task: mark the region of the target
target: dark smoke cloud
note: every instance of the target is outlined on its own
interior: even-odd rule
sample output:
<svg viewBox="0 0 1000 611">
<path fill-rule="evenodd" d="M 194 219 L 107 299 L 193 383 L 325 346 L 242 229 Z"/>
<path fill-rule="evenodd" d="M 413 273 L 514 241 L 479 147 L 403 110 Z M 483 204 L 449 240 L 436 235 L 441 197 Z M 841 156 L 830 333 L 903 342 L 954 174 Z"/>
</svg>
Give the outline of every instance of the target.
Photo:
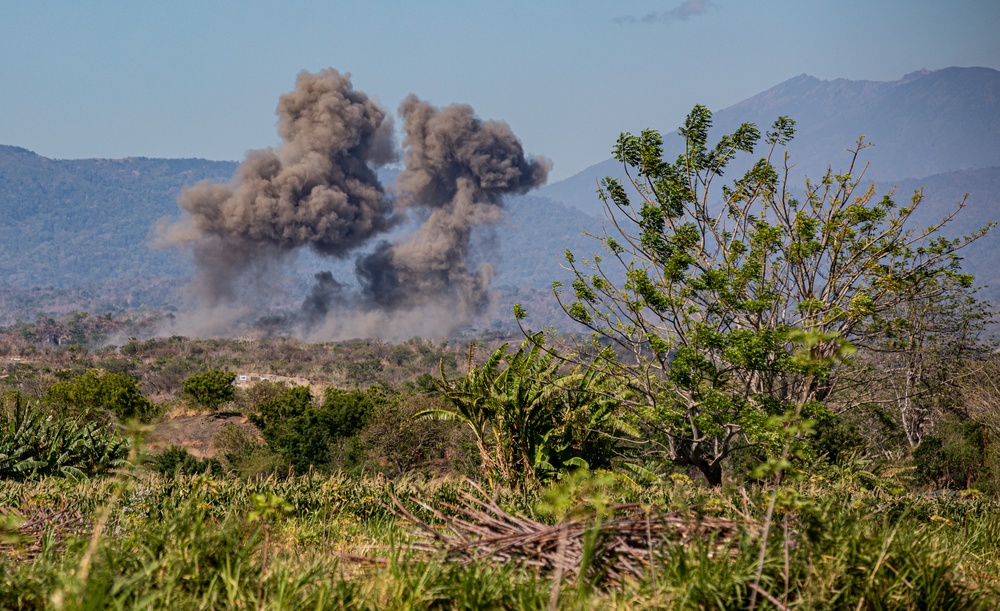
<svg viewBox="0 0 1000 611">
<path fill-rule="evenodd" d="M 173 225 L 162 234 L 161 242 L 177 244 L 192 242 L 198 276 L 193 285 L 198 301 L 210 305 L 234 300 L 237 279 L 255 265 L 272 261 L 306 245 L 320 254 L 343 258 L 378 234 L 389 230 L 399 220 L 373 169 L 395 159 L 391 117 L 363 93 L 353 89 L 349 77 L 329 68 L 316 74 L 300 73 L 294 91 L 281 97 L 277 109 L 282 146 L 276 150 L 250 151 L 230 185 L 200 183 L 182 192 L 178 205 L 190 215 L 185 222 Z"/>
<path fill-rule="evenodd" d="M 523 193 L 544 183 L 551 165 L 547 160 L 527 157 L 519 141 L 505 123 L 479 120 L 470 106 L 458 105 L 438 108 L 412 95 L 400 104 L 399 112 L 404 122 L 405 170 L 397 177 L 396 190 L 403 206 L 428 210 L 430 215 L 410 240 L 393 244 L 382 243 L 374 253 L 357 261 L 357 273 L 367 299 L 385 309 L 409 308 L 432 300 L 447 301 L 452 309 L 451 315 L 460 318 L 482 311 L 488 303 L 492 269 L 488 264 L 472 270 L 470 266 L 470 236 L 476 226 L 498 222 L 502 216 L 501 201 L 504 196 Z"/>
<path fill-rule="evenodd" d="M 257 328 L 266 333 L 298 332 L 311 338 L 372 334 L 386 337 L 452 330 L 489 305 L 493 268 L 488 264 L 474 264 L 471 242 L 474 229 L 500 221 L 504 196 L 523 193 L 544 183 L 550 167 L 548 160 L 528 157 L 506 123 L 480 120 L 466 104 L 438 108 L 411 95 L 398 108 L 403 121 L 405 162 L 390 198 L 373 170 L 397 158 L 390 117 L 363 93 L 353 89 L 348 76 L 331 69 L 314 74 L 299 74 L 295 91 L 281 97 L 277 110 L 282 147 L 249 153 L 229 185 L 201 183 L 183 191 L 178 200 L 187 217 L 161 231 L 161 244 L 191 246 L 197 269 L 191 288 L 205 314 L 192 321 L 204 330 L 206 321 L 251 315 L 262 308 L 247 302 L 247 282 L 267 294 L 267 276 L 305 247 L 321 255 L 342 258 L 373 248 L 356 260 L 357 289 L 337 281 L 329 271 L 315 275 L 316 283 L 297 313 L 257 315 Z M 423 222 L 406 237 L 378 242 L 379 236 L 401 223 L 407 213 Z"/>
<path fill-rule="evenodd" d="M 349 288 L 348 286 L 335 280 L 328 270 L 315 275 L 316 283 L 302 305 L 302 314 L 305 319 L 306 326 L 311 328 L 322 322 L 328 316 L 331 306 L 341 306 L 345 304 Z"/>
</svg>

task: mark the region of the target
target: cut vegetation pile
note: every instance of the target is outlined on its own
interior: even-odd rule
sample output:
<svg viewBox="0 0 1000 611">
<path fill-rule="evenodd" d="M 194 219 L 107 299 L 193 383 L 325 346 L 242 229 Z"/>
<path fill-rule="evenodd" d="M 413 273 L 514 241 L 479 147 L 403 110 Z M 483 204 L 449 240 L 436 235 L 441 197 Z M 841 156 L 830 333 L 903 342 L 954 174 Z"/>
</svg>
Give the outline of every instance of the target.
<svg viewBox="0 0 1000 611">
<path fill-rule="evenodd" d="M 418 527 L 427 541 L 413 544 L 410 548 L 430 552 L 443 552 L 447 559 L 468 565 L 485 560 L 501 563 L 515 562 L 547 574 L 575 578 L 584 572 L 591 581 L 620 586 L 628 579 L 641 580 L 655 573 L 656 559 L 666 540 L 681 545 L 710 541 L 718 553 L 725 553 L 741 530 L 753 525 L 725 518 L 701 516 L 661 510 L 636 504 L 617 506 L 610 511 L 618 516 L 605 521 L 581 520 L 563 520 L 556 524 L 548 524 L 510 513 L 498 505 L 496 496 L 488 500 L 463 490 L 457 503 L 441 503 L 443 511 L 418 500 L 414 501 L 434 516 L 444 527 L 436 527 L 417 517 L 393 496 L 393 501 L 398 514 Z"/>
</svg>

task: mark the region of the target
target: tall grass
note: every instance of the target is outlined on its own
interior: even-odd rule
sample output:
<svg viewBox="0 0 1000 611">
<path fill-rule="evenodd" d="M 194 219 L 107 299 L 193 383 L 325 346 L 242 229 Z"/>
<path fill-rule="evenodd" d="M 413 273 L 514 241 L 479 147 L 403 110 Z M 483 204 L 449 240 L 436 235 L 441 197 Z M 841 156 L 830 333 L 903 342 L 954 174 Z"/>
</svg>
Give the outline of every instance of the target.
<svg viewBox="0 0 1000 611">
<path fill-rule="evenodd" d="M 390 495 L 419 498 L 436 507 L 448 507 L 464 484 L 457 481 L 394 480 L 320 475 L 250 481 L 150 474 L 91 481 L 53 479 L 31 482 L 0 481 L 0 508 L 26 519 L 67 507 L 83 516 L 83 526 L 64 530 L 56 520 L 25 532 L 28 540 L 4 546 L 0 555 L 0 609 L 545 609 L 549 604 L 553 578 L 524 564 L 483 561 L 460 563 L 412 548 L 414 530 L 390 510 Z M 767 546 L 757 608 L 834 609 L 985 609 L 1000 607 L 1000 511 L 996 500 L 979 497 L 928 498 L 800 483 L 783 488 L 776 507 L 774 532 Z M 740 609 L 748 606 L 757 566 L 759 525 L 768 501 L 760 489 L 711 491 L 680 481 L 636 491 L 616 490 L 614 502 L 639 502 L 659 509 L 733 518 L 746 525 L 734 541 L 662 541 L 653 551 L 658 563 L 647 576 L 612 588 L 596 580 L 584 587 L 574 578 L 557 585 L 559 608 L 677 608 Z M 507 510 L 545 520 L 532 498 L 501 494 L 501 502 Z M 261 506 L 260 495 L 283 498 L 289 508 L 271 512 L 269 521 L 250 518 Z M 91 547 L 94 524 L 105 511 L 109 517 L 84 574 L 79 570 Z"/>
</svg>

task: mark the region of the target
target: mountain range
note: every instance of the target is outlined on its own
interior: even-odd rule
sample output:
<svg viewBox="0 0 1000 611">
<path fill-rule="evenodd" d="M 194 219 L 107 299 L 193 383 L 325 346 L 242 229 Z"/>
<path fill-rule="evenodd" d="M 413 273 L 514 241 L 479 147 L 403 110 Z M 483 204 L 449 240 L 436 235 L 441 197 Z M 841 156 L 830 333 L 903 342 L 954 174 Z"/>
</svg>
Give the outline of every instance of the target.
<svg viewBox="0 0 1000 611">
<path fill-rule="evenodd" d="M 176 198 L 182 188 L 200 180 L 227 181 L 234 173 L 237 163 L 199 159 L 150 159 L 146 158 L 63 160 L 49 159 L 19 147 L 0 145 L 0 324 L 66 309 L 117 310 L 139 307 L 181 308 L 184 282 L 192 272 L 191 262 L 179 252 L 150 248 L 153 227 L 162 219 L 179 217 Z M 892 82 L 824 80 L 801 74 L 735 105 L 715 112 L 711 138 L 733 131 L 741 122 L 755 122 L 763 132 L 778 115 L 794 118 L 798 133 L 788 147 L 797 182 L 802 176 L 819 177 L 831 166 L 836 170 L 848 162 L 847 149 L 862 135 L 875 145 L 861 154 L 870 165 L 865 174 L 883 191 L 896 187 L 897 201 L 907 201 L 914 190 L 923 188 L 925 203 L 918 224 L 933 222 L 969 192 L 968 206 L 951 231 L 965 233 L 1000 217 L 1000 72 L 987 68 L 949 68 L 932 72 L 918 71 Z M 598 232 L 604 209 L 596 195 L 597 182 L 604 176 L 623 176 L 619 162 L 609 159 L 565 180 L 508 201 L 506 222 L 477 235 L 482 259 L 496 262 L 495 286 L 505 287 L 500 295 L 541 299 L 552 281 L 567 278 L 559 264 L 566 248 L 586 257 L 599 247 L 580 231 Z M 288 291 L 300 299 L 317 271 L 331 268 L 337 278 L 351 276 L 354 261 L 333 262 L 305 253 L 289 269 Z M 995 235 L 989 235 L 969 248 L 966 268 L 986 283 L 1000 287 L 1000 249 Z M 678 154 L 682 143 L 676 132 L 664 133 L 668 157 Z M 1000 290 L 990 289 L 985 295 L 999 302 Z M 554 311 L 551 302 L 538 306 L 542 311 Z M 664 118 L 680 124 L 683 117 Z"/>
<path fill-rule="evenodd" d="M 796 179 L 807 176 L 817 179 L 831 167 L 835 170 L 843 169 L 849 161 L 848 151 L 862 135 L 870 146 L 859 159 L 870 164 L 865 178 L 885 183 L 958 171 L 1000 167 L 1000 71 L 987 68 L 952 68 L 933 71 L 921 70 L 889 82 L 838 79 L 825 81 L 804 74 L 790 79 L 748 99 L 713 113 L 713 134 L 731 133 L 743 122 L 755 123 L 763 133 L 780 115 L 796 121 L 796 134 L 788 148 Z M 594 195 L 597 181 L 606 176 L 623 177 L 619 162 L 609 159 L 539 191 L 540 195 L 571 205 L 591 215 L 604 214 Z M 682 152 L 683 142 L 676 131 L 664 132 L 665 153 L 670 159 Z M 674 117 L 675 126 L 681 124 L 684 117 Z"/>
</svg>

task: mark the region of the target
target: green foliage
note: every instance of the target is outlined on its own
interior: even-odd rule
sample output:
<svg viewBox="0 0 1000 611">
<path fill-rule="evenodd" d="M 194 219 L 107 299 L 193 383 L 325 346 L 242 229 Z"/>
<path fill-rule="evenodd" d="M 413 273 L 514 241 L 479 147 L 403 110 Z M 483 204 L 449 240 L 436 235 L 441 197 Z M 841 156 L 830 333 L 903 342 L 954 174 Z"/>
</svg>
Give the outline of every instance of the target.
<svg viewBox="0 0 1000 611">
<path fill-rule="evenodd" d="M 417 420 L 414 415 L 424 410 L 440 408 L 441 400 L 422 394 L 401 394 L 378 406 L 370 415 L 357 436 L 357 447 L 361 458 L 352 465 L 344 464 L 343 468 L 360 467 L 366 472 L 378 472 L 397 477 L 405 473 L 427 466 L 439 470 L 451 468 L 453 462 L 462 462 L 462 450 L 456 446 L 456 422 Z"/>
<path fill-rule="evenodd" d="M 384 404 L 392 394 L 377 387 L 373 387 L 365 391 L 348 391 L 332 388 L 328 389 L 321 409 L 328 415 L 329 429 L 332 436 L 337 437 L 350 437 L 356 435 L 365 424 L 378 405 Z"/>
<path fill-rule="evenodd" d="M 106 372 L 92 369 L 70 380 L 53 384 L 49 389 L 45 397 L 46 402 L 84 417 L 99 418 L 107 414 L 113 414 L 121 423 L 135 418 L 146 423 L 157 415 L 157 409 L 140 391 L 139 383 L 135 379 L 123 374 Z"/>
<path fill-rule="evenodd" d="M 288 472 L 288 465 L 279 454 L 257 439 L 243 427 L 227 424 L 212 440 L 219 453 L 227 471 L 233 473 L 244 479 L 256 479 L 279 475 Z"/>
<path fill-rule="evenodd" d="M 222 475 L 222 465 L 217 459 L 198 459 L 191 455 L 186 449 L 176 446 L 172 446 L 160 454 L 152 457 L 148 464 L 154 471 L 166 475 L 196 475 L 206 473 L 217 475 Z"/>
<path fill-rule="evenodd" d="M 351 360 L 344 365 L 347 379 L 357 386 L 365 386 L 375 383 L 383 370 L 383 366 L 381 360 L 376 357 L 370 357 L 357 360 Z"/>
<path fill-rule="evenodd" d="M 758 490 L 709 490 L 679 478 L 636 491 L 618 486 L 612 478 L 580 472 L 539 491 L 548 516 L 570 520 L 590 534 L 590 574 L 561 580 L 534 565 L 501 557 L 466 563 L 414 549 L 412 525 L 385 510 L 394 495 L 415 512 L 418 502 L 442 508 L 473 488 L 459 481 L 422 482 L 320 475 L 247 481 L 153 476 L 130 478 L 111 509 L 113 536 L 92 537 L 88 527 L 79 539 L 53 521 L 43 544 L 24 555 L 11 543 L 0 556 L 0 608 L 62 608 L 288 609 L 488 609 L 545 608 L 555 588 L 560 608 L 748 609 L 757 560 L 758 523 L 768 498 Z M 995 544 L 1000 521 L 996 500 L 980 496 L 928 498 L 806 483 L 782 487 L 776 513 L 780 533 L 767 546 L 759 589 L 787 608 L 993 609 L 1000 603 L 1000 552 Z M 28 516 L 38 507 L 75 508 L 86 525 L 95 522 L 109 501 L 112 485 L 107 481 L 0 482 L 0 506 Z M 616 518 L 635 515 L 665 511 L 681 525 L 675 533 L 652 532 L 653 546 L 632 557 L 650 571 L 624 584 L 600 582 L 600 568 L 616 559 L 613 531 Z M 496 502 L 517 518 L 527 517 L 512 506 L 512 495 L 498 490 Z M 758 598 L 758 608 L 776 607 Z M 89 571 L 79 570 L 89 557 Z"/>
<path fill-rule="evenodd" d="M 828 461 L 835 464 L 842 459 L 864 451 L 866 447 L 866 440 L 858 431 L 857 424 L 842 416 L 829 414 L 818 421 L 815 430 L 815 435 L 810 444 L 817 455 L 825 456 Z"/>
<path fill-rule="evenodd" d="M 215 369 L 204 373 L 191 376 L 183 383 L 183 392 L 197 404 L 209 410 L 217 410 L 221 405 L 233 401 L 235 397 L 235 376 L 231 371 Z"/>
<path fill-rule="evenodd" d="M 128 439 L 119 436 L 115 430 L 103 424 L 51 413 L 37 403 L 23 403 L 17 394 L 0 411 L 0 479 L 33 480 L 51 476 L 81 478 L 93 477 L 124 465 L 128 456 L 130 445 Z"/>
<path fill-rule="evenodd" d="M 913 452 L 915 474 L 920 481 L 939 487 L 964 489 L 974 487 L 978 480 L 985 478 L 990 471 L 998 468 L 994 465 L 990 465 L 987 460 L 988 451 L 992 443 L 989 430 L 981 424 L 974 421 L 962 420 L 952 416 L 939 422 L 933 435 L 925 436 Z"/>
<path fill-rule="evenodd" d="M 845 360 L 855 348 L 872 350 L 918 294 L 937 300 L 958 290 L 948 279 L 960 276 L 957 250 L 986 233 L 987 227 L 955 241 L 938 237 L 952 215 L 924 230 L 910 230 L 906 223 L 921 202 L 919 193 L 906 208 L 862 185 L 858 156 L 867 145 L 859 139 L 845 173 L 828 172 L 816 183 L 806 180 L 804 194 L 786 182 L 777 157 L 794 136 L 794 121 L 780 116 L 765 134 L 749 123 L 710 145 L 711 111 L 696 105 L 679 131 L 685 148 L 675 161 L 664 160 L 662 136 L 654 130 L 620 136 L 613 154 L 623 165 L 628 182 L 605 178 L 600 193 L 608 214 L 608 230 L 598 238 L 611 259 L 583 260 L 568 252 L 567 263 L 574 274 L 572 297 L 555 284 L 554 291 L 567 316 L 593 331 L 594 350 L 608 349 L 604 369 L 627 386 L 634 424 L 644 429 L 648 449 L 676 466 L 697 468 L 713 486 L 722 483 L 723 467 L 739 451 L 776 456 L 790 428 L 807 404 L 857 399 L 836 393 Z M 754 155 L 759 146 L 763 151 L 747 172 L 720 187 L 721 177 L 739 155 Z M 612 276 L 614 267 L 625 271 L 623 283 Z"/>
<path fill-rule="evenodd" d="M 273 493 L 259 493 L 251 496 L 252 508 L 248 515 L 248 522 L 270 522 L 278 519 L 294 511 L 295 507 L 280 497 Z"/>
<path fill-rule="evenodd" d="M 541 333 L 526 339 L 514 353 L 509 352 L 507 343 L 495 350 L 480 367 L 472 366 L 473 350 L 470 346 L 469 368 L 465 377 L 450 381 L 442 370 L 441 393 L 453 410 L 431 409 L 416 414 L 418 418 L 454 419 L 466 424 L 475 436 L 484 474 L 491 482 L 516 487 L 534 485 L 563 471 L 579 467 L 601 468 L 609 465 L 613 457 L 612 444 L 609 435 L 613 432 L 627 434 L 633 431 L 618 419 L 615 381 L 593 367 L 562 375 L 554 356 L 543 348 Z"/>
<path fill-rule="evenodd" d="M 364 391 L 329 390 L 322 405 L 315 405 L 308 387 L 293 387 L 257 406 L 257 411 L 250 416 L 250 420 L 260 428 L 266 443 L 300 474 L 311 468 L 330 469 L 333 446 L 340 440 L 354 436 L 358 433 L 377 406 L 389 400 L 385 393 L 375 388 Z"/>
</svg>

